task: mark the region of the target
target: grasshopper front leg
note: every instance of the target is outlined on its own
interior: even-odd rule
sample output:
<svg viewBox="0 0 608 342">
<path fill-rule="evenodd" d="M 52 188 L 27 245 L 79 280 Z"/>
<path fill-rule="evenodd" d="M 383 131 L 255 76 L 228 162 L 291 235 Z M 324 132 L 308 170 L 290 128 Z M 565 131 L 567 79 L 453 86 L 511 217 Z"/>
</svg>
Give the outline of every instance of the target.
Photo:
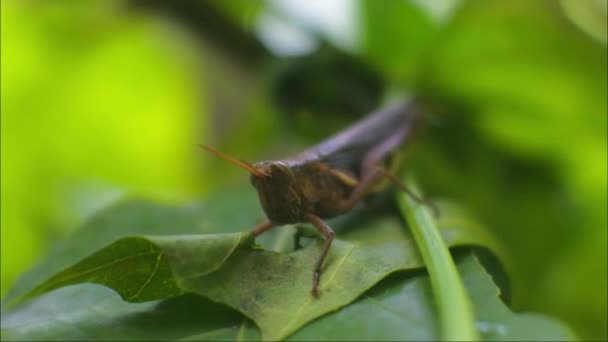
<svg viewBox="0 0 608 342">
<path fill-rule="evenodd" d="M 313 224 L 316 229 L 324 236 L 326 240 L 321 253 L 315 265 L 313 273 L 313 284 L 311 293 L 315 298 L 319 297 L 318 288 L 322 266 L 334 238 L 335 234 L 331 227 L 325 223 L 322 219 L 317 216 L 309 213 L 306 218 L 309 222 Z M 269 220 L 265 220 L 253 228 L 252 235 L 256 237 L 276 226 Z"/>
<path fill-rule="evenodd" d="M 260 235 L 269 230 L 275 226 L 270 220 L 266 220 L 256 225 L 252 231 L 252 236 L 256 237 Z"/>
<path fill-rule="evenodd" d="M 308 214 L 307 218 L 315 227 L 322 234 L 323 234 L 326 240 L 321 253 L 315 265 L 313 273 L 313 278 L 312 295 L 316 298 L 319 296 L 318 289 L 322 265 L 332 243 L 335 234 L 329 225 L 328 225 L 321 219 L 317 216 L 312 214 Z"/>
</svg>

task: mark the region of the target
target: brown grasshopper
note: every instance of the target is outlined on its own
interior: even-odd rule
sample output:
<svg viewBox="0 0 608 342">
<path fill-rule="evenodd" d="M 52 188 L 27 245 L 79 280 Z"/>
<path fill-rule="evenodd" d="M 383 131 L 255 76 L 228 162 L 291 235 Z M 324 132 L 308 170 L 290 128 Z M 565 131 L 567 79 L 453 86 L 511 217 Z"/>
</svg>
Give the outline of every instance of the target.
<svg viewBox="0 0 608 342">
<path fill-rule="evenodd" d="M 373 189 L 382 179 L 387 179 L 418 201 L 424 201 L 413 194 L 392 174 L 383 167 L 386 158 L 410 137 L 420 117 L 421 110 L 412 102 L 408 104 L 401 102 L 372 113 L 349 127 L 324 141 L 290 158 L 250 163 L 230 157 L 206 145 L 199 145 L 204 149 L 248 171 L 252 185 L 257 189 L 259 200 L 267 217 L 265 221 L 254 227 L 252 234 L 256 237 L 276 226 L 305 222 L 312 223 L 325 238 L 325 243 L 314 268 L 312 290 L 313 296 L 317 297 L 322 265 L 334 238 L 334 232 L 324 220 L 349 211 Z"/>
</svg>

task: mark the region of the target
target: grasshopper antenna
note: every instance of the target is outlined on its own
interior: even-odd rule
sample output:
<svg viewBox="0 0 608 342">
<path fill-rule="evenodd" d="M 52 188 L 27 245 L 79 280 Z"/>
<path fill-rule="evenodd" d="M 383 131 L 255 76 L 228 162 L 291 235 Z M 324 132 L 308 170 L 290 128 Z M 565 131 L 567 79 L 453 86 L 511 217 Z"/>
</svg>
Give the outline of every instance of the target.
<svg viewBox="0 0 608 342">
<path fill-rule="evenodd" d="M 218 157 L 246 170 L 252 174 L 258 177 L 263 177 L 268 176 L 268 174 L 254 167 L 251 163 L 231 157 L 209 146 L 202 144 L 197 145 L 206 151 L 211 153 Z"/>
</svg>

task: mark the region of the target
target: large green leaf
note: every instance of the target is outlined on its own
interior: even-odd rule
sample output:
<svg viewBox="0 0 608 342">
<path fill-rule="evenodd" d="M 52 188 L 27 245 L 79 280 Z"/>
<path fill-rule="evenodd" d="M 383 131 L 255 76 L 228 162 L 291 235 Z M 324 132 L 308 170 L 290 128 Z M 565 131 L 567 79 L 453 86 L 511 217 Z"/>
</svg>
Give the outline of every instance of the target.
<svg viewBox="0 0 608 342">
<path fill-rule="evenodd" d="M 5 302 L 9 303 L 35 285 L 39 284 L 28 296 L 38 295 L 59 287 L 81 283 L 96 283 L 112 287 L 127 301 L 139 302 L 168 298 L 184 293 L 197 293 L 214 301 L 226 304 L 252 319 L 260 329 L 265 340 L 284 338 L 315 318 L 347 305 L 390 273 L 422 267 L 422 262 L 407 230 L 400 218 L 389 213 L 373 213 L 369 210 L 361 209 L 332 222 L 339 234 L 328 257 L 321 283 L 322 296 L 317 301 L 311 297 L 310 292 L 313 265 L 319 254 L 322 242 L 316 238 L 305 248 L 285 253 L 263 250 L 254 245 L 248 233 L 200 234 L 192 233 L 242 230 L 260 213 L 253 191 L 225 193 L 207 204 L 175 208 L 139 200 L 125 201 L 101 213 L 21 281 L 22 287 L 12 292 Z M 489 236 L 479 229 L 468 230 L 462 225 L 445 224 L 442 232 L 449 245 L 474 244 L 487 247 L 499 253 Z M 234 215 L 235 198 L 239 198 L 240 215 Z M 149 236 L 132 236 L 143 232 L 161 234 Z M 446 210 L 443 216 L 449 223 L 450 211 Z M 268 236 L 276 242 L 286 238 Z M 167 233 L 183 233 L 180 235 L 161 235 Z"/>
<path fill-rule="evenodd" d="M 32 289 L 46 279 L 120 238 L 127 236 L 149 234 L 156 235 L 209 233 L 247 231 L 262 215 L 254 191 L 248 191 L 247 185 L 240 184 L 235 188 L 228 188 L 214 195 L 211 203 L 193 203 L 189 205 L 175 206 L 137 198 L 126 199 L 119 202 L 94 216 L 71 236 L 54 247 L 43 261 L 19 278 L 14 286 L 3 300 L 5 302 Z M 238 197 L 239 207 L 239 215 L 234 215 L 233 204 Z"/>
<path fill-rule="evenodd" d="M 117 241 L 52 277 L 33 290 L 28 296 L 41 294 L 59 287 L 80 283 L 98 283 L 115 289 L 126 301 L 139 302 L 167 298 L 187 292 L 196 293 L 234 308 L 253 320 L 260 328 L 264 339 L 274 340 L 284 338 L 311 320 L 351 302 L 387 275 L 396 271 L 418 268 L 424 266 L 409 235 L 397 218 L 381 217 L 372 221 L 373 229 L 354 233 L 350 241 L 336 240 L 332 247 L 321 282 L 322 297 L 315 300 L 310 294 L 312 268 L 322 248 L 322 241 L 317 241 L 306 248 L 289 253 L 278 253 L 255 248 L 252 237 L 246 233 L 127 237 Z M 459 235 L 458 230 L 449 234 Z"/>
<path fill-rule="evenodd" d="M 427 275 L 423 273 L 413 276 L 407 273 L 398 273 L 383 281 L 354 303 L 340 311 L 329 315 L 308 325 L 293 335 L 288 339 L 293 341 L 338 340 L 435 340 L 439 339 L 437 314 L 429 279 Z M 459 257 L 458 268 L 473 303 L 476 314 L 476 326 L 483 340 L 493 341 L 540 340 L 571 340 L 575 338 L 570 330 L 555 320 L 537 314 L 527 313 L 515 314 L 499 299 L 500 291 L 494 283 L 491 277 L 473 254 L 467 253 Z"/>
<path fill-rule="evenodd" d="M 96 285 L 82 284 L 63 288 L 46 294 L 2 316 L 2 340 L 94 340 L 259 340 L 260 336 L 252 323 L 234 311 L 195 295 L 186 295 L 161 301 L 142 303 L 130 303 L 122 301 L 117 294 L 106 288 Z M 352 304 L 339 311 L 326 315 L 306 326 L 291 336 L 289 340 L 428 340 L 438 339 L 436 312 L 428 278 L 424 272 L 398 272 L 380 283 Z M 485 340 L 573 340 L 572 332 L 555 321 L 535 314 L 514 314 L 500 301 L 499 292 L 489 275 L 473 256 L 468 255 L 459 259 L 459 270 L 475 307 L 477 327 Z"/>
<path fill-rule="evenodd" d="M 142 303 L 131 303 L 123 301 L 116 293 L 105 287 L 89 284 L 81 284 L 63 288 L 53 291 L 25 304 L 18 309 L 2 315 L 2 340 L 123 340 L 175 340 L 200 335 L 200 340 L 237 340 L 237 335 L 245 333 L 255 339 L 259 339 L 259 334 L 252 324 L 237 312 L 196 295 L 185 295 L 165 300 Z"/>
<path fill-rule="evenodd" d="M 181 207 L 172 207 L 142 200 L 126 200 L 97 215 L 71 238 L 55 249 L 48 258 L 20 280 L 19 285 L 3 303 L 2 339 L 122 339 L 151 339 L 232 340 L 255 339 L 273 340 L 286 338 L 314 320 L 313 326 L 326 324 L 366 303 L 378 293 L 377 289 L 357 301 L 360 296 L 389 275 L 398 273 L 397 278 L 407 282 L 423 274 L 402 271 L 421 269 L 422 262 L 408 230 L 401 219 L 388 210 L 378 210 L 375 201 L 331 222 L 338 234 L 327 260 L 321 283 L 321 297 L 315 300 L 310 294 L 312 268 L 323 243 L 318 238 L 308 239 L 303 249 L 293 250 L 289 248 L 295 230 L 290 228 L 277 229 L 260 241 L 267 249 L 254 244 L 250 233 L 237 232 L 261 215 L 253 191 L 232 191 L 216 195 L 212 202 Z M 441 205 L 442 216 L 438 223 L 444 240 L 451 246 L 478 245 L 499 255 L 505 255 L 484 230 L 464 219 L 466 215 L 450 206 Z M 360 326 L 379 338 L 394 336 L 413 338 L 436 334 L 434 308 L 427 291 L 405 295 L 409 301 L 420 302 L 430 314 L 430 322 L 410 331 L 384 329 L 380 317 Z M 401 291 L 403 285 L 392 277 L 378 287 Z M 351 339 L 359 339 L 355 328 L 333 332 Z M 390 298 L 377 298 L 397 307 L 404 305 Z M 319 333 L 317 339 L 330 338 L 333 334 Z M 549 332 L 561 334 L 557 328 L 549 327 Z M 356 306 L 338 310 L 354 301 Z M 19 304 L 18 299 L 25 295 L 28 300 Z M 241 210 L 234 216 L 236 202 Z M 300 334 L 317 334 L 305 329 Z M 362 310 L 376 310 L 375 304 Z"/>
</svg>

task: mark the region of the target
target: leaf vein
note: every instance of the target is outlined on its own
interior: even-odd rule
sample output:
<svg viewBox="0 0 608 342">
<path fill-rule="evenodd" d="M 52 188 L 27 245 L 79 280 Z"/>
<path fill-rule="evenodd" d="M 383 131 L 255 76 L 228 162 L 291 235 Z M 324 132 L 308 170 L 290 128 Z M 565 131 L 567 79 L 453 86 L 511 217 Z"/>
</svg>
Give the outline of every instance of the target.
<svg viewBox="0 0 608 342">
<path fill-rule="evenodd" d="M 347 258 L 351 253 L 353 250 L 357 245 L 353 244 L 345 253 L 336 267 L 334 271 L 329 277 L 325 283 L 325 285 L 329 285 L 331 283 L 338 271 L 341 267 Z"/>
<path fill-rule="evenodd" d="M 240 243 L 242 239 L 242 233 L 239 233 L 237 238 L 234 244 L 230 249 L 226 255 L 222 258 L 222 260 L 210 268 L 202 272 L 182 277 L 184 278 L 182 279 L 190 279 L 199 277 L 204 276 L 213 272 L 219 269 L 234 252 Z"/>
<path fill-rule="evenodd" d="M 148 252 L 132 255 L 114 260 L 110 262 L 94 267 L 78 273 L 71 274 L 65 275 L 67 276 L 57 278 L 47 283 L 42 285 L 37 289 L 36 289 L 31 292 L 41 292 L 47 289 L 52 288 L 57 285 L 86 275 L 121 263 L 129 260 L 147 256 L 152 255 L 157 252 L 155 251 Z"/>
<path fill-rule="evenodd" d="M 161 250 L 157 257 L 157 261 L 150 275 L 138 291 L 137 293 L 127 299 L 127 301 L 130 301 L 138 297 L 151 281 L 153 279 L 157 272 L 160 266 L 163 256 L 164 258 L 164 254 Z"/>
</svg>

